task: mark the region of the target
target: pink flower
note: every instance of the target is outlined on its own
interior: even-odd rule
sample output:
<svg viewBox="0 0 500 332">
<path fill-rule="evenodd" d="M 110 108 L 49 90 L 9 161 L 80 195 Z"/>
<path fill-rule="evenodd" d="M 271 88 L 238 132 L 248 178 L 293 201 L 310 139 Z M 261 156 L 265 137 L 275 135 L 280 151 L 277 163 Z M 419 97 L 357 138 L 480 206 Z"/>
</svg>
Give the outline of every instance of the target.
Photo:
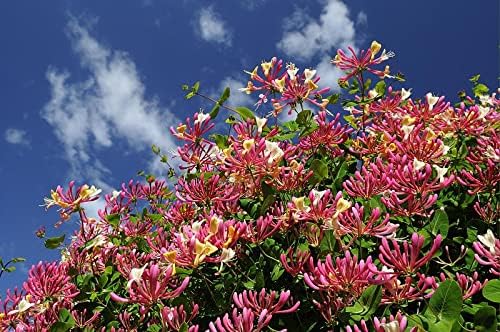
<svg viewBox="0 0 500 332">
<path fill-rule="evenodd" d="M 346 294 L 350 297 L 356 297 L 360 295 L 366 287 L 375 282 L 374 276 L 377 272 L 377 267 L 373 264 L 370 256 L 365 260 L 358 260 L 357 256 L 351 256 L 350 252 L 346 250 L 344 258 L 337 257 L 334 262 L 328 254 L 324 262 L 318 261 L 315 266 L 311 256 L 308 266 L 309 272 L 304 273 L 304 280 L 307 285 L 315 290 L 326 291 L 341 292 Z"/>
<path fill-rule="evenodd" d="M 476 253 L 474 257 L 479 264 L 487 266 L 490 266 L 490 272 L 496 276 L 500 276 L 500 239 L 496 239 L 492 231 L 488 230 L 486 234 L 477 236 L 480 242 L 473 242 L 473 248 Z"/>
<path fill-rule="evenodd" d="M 343 50 L 339 49 L 336 56 L 332 61 L 338 68 L 346 72 L 347 74 L 339 79 L 342 81 L 346 81 L 351 77 L 359 75 L 365 70 L 382 78 L 388 75 L 387 71 L 382 71 L 374 69 L 372 67 L 385 61 L 394 56 L 394 53 L 390 52 L 388 53 L 384 50 L 378 58 L 375 57 L 380 49 L 380 44 L 374 41 L 370 49 L 360 51 L 358 56 L 352 47 L 347 47 L 351 53 L 350 57 Z"/>
<path fill-rule="evenodd" d="M 365 211 L 363 206 L 359 206 L 357 203 L 352 208 L 344 213 L 340 214 L 338 219 L 339 233 L 341 235 L 346 234 L 350 234 L 356 237 L 361 237 L 367 235 L 381 238 L 386 237 L 392 237 L 395 233 L 399 226 L 400 225 L 394 224 L 389 222 L 389 214 L 385 214 L 380 221 L 381 213 L 379 208 L 373 209 L 369 217 L 365 218 Z"/>
<path fill-rule="evenodd" d="M 111 293 L 111 297 L 114 301 L 121 302 L 129 302 L 142 304 L 147 306 L 151 306 L 160 300 L 174 298 L 180 295 L 188 285 L 190 277 L 184 278 L 180 285 L 173 277 L 173 268 L 170 264 L 166 269 L 162 269 L 156 264 L 152 264 L 150 267 L 145 269 L 138 280 L 130 285 L 129 292 L 130 298 L 128 299 L 121 297 L 114 293 Z"/>
<path fill-rule="evenodd" d="M 280 260 L 285 270 L 293 276 L 295 276 L 302 272 L 303 266 L 306 264 L 310 257 L 310 251 L 304 251 L 297 249 L 294 254 L 293 248 L 289 248 L 286 254 L 280 254 Z"/>
<path fill-rule="evenodd" d="M 276 299 L 277 292 L 271 291 L 268 295 L 264 287 L 258 294 L 256 291 L 248 291 L 244 290 L 241 294 L 233 293 L 233 302 L 239 309 L 247 308 L 251 309 L 256 315 L 260 315 L 266 309 L 268 315 L 292 313 L 296 311 L 300 305 L 300 301 L 297 301 L 296 303 L 285 309 L 282 308 L 289 302 L 291 302 L 290 290 L 281 292 L 277 300 Z"/>
<path fill-rule="evenodd" d="M 162 308 L 160 313 L 162 322 L 162 325 L 169 329 L 176 331 L 179 331 L 184 323 L 188 323 L 194 319 L 198 315 L 199 306 L 196 304 L 194 304 L 190 315 L 188 315 L 184 309 L 184 306 L 182 305 L 175 307 L 166 307 Z M 188 329 L 188 332 L 194 332 L 198 331 L 198 326 L 193 326 Z"/>
<path fill-rule="evenodd" d="M 382 238 L 382 243 L 379 248 L 380 252 L 379 257 L 380 261 L 388 267 L 394 269 L 397 273 L 404 274 L 409 274 L 416 273 L 418 269 L 430 261 L 435 253 L 439 250 L 441 244 L 442 238 L 440 234 L 434 239 L 432 246 L 428 253 L 421 257 L 422 255 L 421 250 L 424 244 L 424 237 L 417 233 L 413 233 L 411 239 L 411 244 L 405 241 L 402 245 L 403 252 L 399 243 L 395 240 L 391 240 L 393 249 L 392 250 L 389 242 L 386 238 Z"/>
<path fill-rule="evenodd" d="M 241 313 L 238 312 L 236 308 L 232 311 L 231 317 L 227 312 L 222 318 L 217 318 L 214 322 L 210 322 L 208 331 L 213 332 L 259 332 L 263 330 L 269 323 L 273 316 L 267 314 L 267 310 L 263 310 L 261 314 L 257 318 L 257 323 L 256 327 L 254 322 L 255 318 L 255 315 L 251 309 L 247 308 L 243 308 Z"/>
</svg>

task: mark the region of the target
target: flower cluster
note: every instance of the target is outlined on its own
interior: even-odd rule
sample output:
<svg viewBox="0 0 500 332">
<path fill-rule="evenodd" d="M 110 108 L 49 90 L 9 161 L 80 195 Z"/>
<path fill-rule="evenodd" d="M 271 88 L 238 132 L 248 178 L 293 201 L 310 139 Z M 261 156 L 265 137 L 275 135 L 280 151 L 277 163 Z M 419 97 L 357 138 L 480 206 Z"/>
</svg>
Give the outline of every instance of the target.
<svg viewBox="0 0 500 332">
<path fill-rule="evenodd" d="M 320 88 L 319 73 L 309 67 L 301 71 L 294 64 L 273 58 L 255 67 L 243 92 L 259 94 L 256 110 L 226 106 L 227 93 L 210 113 L 201 110 L 170 131 L 181 142 L 177 152 L 181 164 L 168 181 L 148 176 L 142 181 L 124 183 L 120 189 L 104 196 L 104 206 L 94 218 L 86 213 L 86 203 L 97 200 L 101 191 L 93 186 L 69 184 L 68 188 L 57 187 L 45 201 L 45 208 L 58 207 L 61 222 L 76 219 L 79 227 L 66 245 L 64 236 L 47 237 L 51 231 L 42 226 L 35 234 L 50 248 L 61 250 L 61 262 L 40 263 L 32 267 L 22 289 L 8 290 L 0 300 L 0 331 L 82 330 L 87 331 L 205 331 L 216 332 L 287 331 L 415 331 L 462 326 L 470 330 L 494 330 L 487 322 L 496 320 L 494 309 L 500 271 L 500 241 L 493 231 L 499 222 L 500 100 L 473 79 L 474 97 L 463 96 L 456 105 L 431 93 L 413 100 L 410 89 L 401 86 L 401 76 L 390 76 L 389 67 L 378 67 L 395 54 L 385 51 L 377 41 L 365 50 L 338 51 L 332 63 L 345 73 L 338 83 L 350 93 L 327 96 L 329 88 Z M 219 110 L 222 106 L 234 112 L 225 122 L 231 127 L 228 134 L 216 133 Z M 297 114 L 284 124 L 278 114 L 285 109 Z"/>
</svg>

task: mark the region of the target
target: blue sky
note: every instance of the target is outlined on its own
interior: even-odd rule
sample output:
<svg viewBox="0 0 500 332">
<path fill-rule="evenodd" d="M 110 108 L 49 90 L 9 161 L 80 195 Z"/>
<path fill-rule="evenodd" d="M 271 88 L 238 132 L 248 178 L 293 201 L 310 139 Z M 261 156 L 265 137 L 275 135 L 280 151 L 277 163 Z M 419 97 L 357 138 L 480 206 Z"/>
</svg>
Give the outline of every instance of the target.
<svg viewBox="0 0 500 332">
<path fill-rule="evenodd" d="M 251 69 L 262 60 L 276 56 L 299 65 L 318 68 L 323 82 L 334 84 L 339 73 L 327 63 L 338 47 L 349 45 L 366 48 L 374 38 L 396 53 L 390 64 L 393 71 L 402 71 L 407 77 L 407 87 L 412 87 L 415 97 L 430 91 L 454 99 L 458 91 L 468 86 L 468 78 L 477 73 L 481 74 L 482 81 L 492 87 L 498 87 L 498 3 L 491 1 L 405 1 L 365 1 L 310 0 L 288 1 L 269 0 L 169 1 L 28 1 L 0 2 L 0 113 L 0 180 L 3 186 L 0 192 L 0 257 L 24 256 L 28 261 L 17 272 L 0 278 L 0 292 L 22 282 L 30 265 L 42 260 L 58 258 L 58 253 L 43 248 L 43 243 L 33 236 L 39 225 L 46 225 L 49 235 L 59 233 L 51 227 L 58 217 L 54 211 L 47 213 L 39 206 L 51 189 L 72 179 L 110 189 L 135 176 L 139 169 L 163 172 L 150 151 L 151 144 L 158 144 L 165 152 L 176 147 L 167 129 L 197 110 L 200 104 L 183 100 L 180 84 L 201 80 L 202 90 L 214 95 L 226 86 L 233 88 L 232 105 L 252 103 L 249 99 L 235 90 L 246 82 L 242 69 Z"/>
</svg>

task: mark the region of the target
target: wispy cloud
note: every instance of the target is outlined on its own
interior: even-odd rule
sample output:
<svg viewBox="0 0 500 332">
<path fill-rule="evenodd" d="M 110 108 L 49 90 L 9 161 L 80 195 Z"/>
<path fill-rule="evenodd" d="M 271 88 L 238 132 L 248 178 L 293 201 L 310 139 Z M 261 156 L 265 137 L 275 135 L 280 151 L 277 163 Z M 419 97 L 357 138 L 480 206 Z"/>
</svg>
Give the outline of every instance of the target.
<svg viewBox="0 0 500 332">
<path fill-rule="evenodd" d="M 4 137 L 7 142 L 11 144 L 18 145 L 23 145 L 27 146 L 31 143 L 30 142 L 27 136 L 27 132 L 23 130 L 14 128 L 9 128 L 4 132 Z"/>
<path fill-rule="evenodd" d="M 350 13 L 348 8 L 344 3 L 339 0 L 325 0 L 321 13 L 317 19 L 309 15 L 301 9 L 297 9 L 291 16 L 284 20 L 284 30 L 282 38 L 277 44 L 277 48 L 283 52 L 293 60 L 306 61 L 313 61 L 319 58 L 319 62 L 316 67 L 321 77 L 321 81 L 322 85 L 328 85 L 334 89 L 338 88 L 337 84 L 337 80 L 341 75 L 340 71 L 329 63 L 336 49 L 356 45 L 356 35 L 355 24 L 350 17 Z M 366 23 L 366 14 L 361 15 L 360 19 L 358 14 L 358 20 L 364 20 Z"/>
<path fill-rule="evenodd" d="M 232 42 L 232 31 L 228 28 L 226 23 L 214 9 L 212 5 L 210 7 L 201 9 L 197 17 L 197 21 L 195 25 L 196 31 L 202 39 L 208 42 L 212 42 L 228 46 L 231 46 Z"/>
<path fill-rule="evenodd" d="M 69 177 L 89 181 L 107 190 L 112 189 L 107 180 L 113 166 L 104 164 L 98 156 L 116 149 L 116 145 L 137 151 L 148 149 L 152 144 L 156 144 L 164 151 L 175 149 L 175 144 L 167 132 L 168 125 L 178 122 L 167 108 L 161 106 L 156 99 L 146 99 L 145 94 L 145 87 L 134 63 L 125 52 L 112 50 L 102 44 L 90 34 L 88 29 L 75 19 L 70 19 L 67 29 L 68 36 L 72 44 L 75 54 L 79 57 L 82 68 L 88 72 L 88 77 L 81 81 L 72 81 L 69 72 L 53 67 L 48 68 L 46 76 L 51 88 L 51 98 L 42 111 L 42 117 L 51 125 L 56 136 L 63 146 L 66 159 L 70 166 Z M 155 163 L 151 159 L 150 168 Z"/>
</svg>

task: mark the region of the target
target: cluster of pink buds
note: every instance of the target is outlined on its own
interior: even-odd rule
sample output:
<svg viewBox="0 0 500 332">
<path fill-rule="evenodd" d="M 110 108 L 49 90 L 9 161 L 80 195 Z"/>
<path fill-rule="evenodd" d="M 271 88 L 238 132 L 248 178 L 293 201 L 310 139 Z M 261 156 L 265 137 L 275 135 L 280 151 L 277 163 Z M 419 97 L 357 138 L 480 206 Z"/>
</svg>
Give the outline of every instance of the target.
<svg viewBox="0 0 500 332">
<path fill-rule="evenodd" d="M 375 41 L 373 41 L 369 50 L 362 50 L 358 56 L 352 47 L 348 47 L 352 55 L 347 55 L 343 50 L 339 49 L 336 56 L 332 61 L 338 68 L 346 72 L 347 74 L 339 79 L 342 81 L 346 81 L 352 77 L 360 74 L 366 70 L 373 74 L 383 78 L 389 76 L 389 70 L 388 66 L 382 71 L 374 69 L 373 67 L 385 61 L 394 56 L 394 52 L 387 52 L 383 50 L 380 56 L 376 57 L 381 48 L 381 44 Z"/>
<path fill-rule="evenodd" d="M 394 269 L 396 273 L 403 274 L 412 274 L 417 272 L 419 268 L 428 263 L 439 249 L 442 241 L 442 237 L 439 233 L 434 240 L 428 253 L 421 257 L 421 250 L 424 244 L 424 237 L 414 232 L 411 237 L 411 243 L 405 242 L 402 243 L 402 249 L 399 243 L 395 239 L 391 240 L 393 249 L 386 238 L 382 238 L 382 243 L 379 249 L 380 253 L 379 258 L 382 263 L 388 267 Z"/>
<path fill-rule="evenodd" d="M 184 278 L 180 284 L 175 280 L 173 275 L 174 269 L 171 265 L 165 269 L 156 264 L 152 264 L 149 268 L 145 267 L 138 269 L 133 269 L 131 273 L 131 280 L 129 280 L 129 299 L 120 296 L 114 293 L 111 293 L 111 299 L 117 302 L 126 303 L 130 302 L 142 304 L 149 307 L 155 304 L 160 300 L 174 298 L 183 292 L 189 283 L 189 277 Z"/>
<path fill-rule="evenodd" d="M 299 69 L 292 63 L 287 64 L 283 69 L 283 61 L 274 57 L 268 62 L 262 62 L 261 66 L 262 76 L 259 73 L 259 66 L 256 66 L 252 72 L 247 72 L 250 76 L 250 80 L 245 88 L 239 90 L 249 94 L 258 91 L 262 92 L 259 97 L 258 105 L 266 103 L 270 95 L 279 94 L 280 97 L 271 99 L 275 115 L 279 114 L 285 106 L 289 106 L 291 111 L 296 109 L 297 106 L 307 102 L 321 109 L 325 109 L 329 101 L 321 96 L 329 91 L 329 87 L 320 89 L 317 84 L 320 78 L 315 76 L 317 70 L 305 69 L 302 74 L 298 74 Z"/>
<path fill-rule="evenodd" d="M 101 191 L 101 190 L 93 186 L 90 187 L 85 184 L 75 189 L 74 181 L 71 181 L 66 192 L 60 185 L 55 190 L 51 190 L 51 198 L 44 198 L 44 205 L 47 209 L 53 206 L 58 206 L 62 222 L 63 221 L 68 220 L 71 214 L 79 210 L 80 204 L 97 200 Z"/>
</svg>

